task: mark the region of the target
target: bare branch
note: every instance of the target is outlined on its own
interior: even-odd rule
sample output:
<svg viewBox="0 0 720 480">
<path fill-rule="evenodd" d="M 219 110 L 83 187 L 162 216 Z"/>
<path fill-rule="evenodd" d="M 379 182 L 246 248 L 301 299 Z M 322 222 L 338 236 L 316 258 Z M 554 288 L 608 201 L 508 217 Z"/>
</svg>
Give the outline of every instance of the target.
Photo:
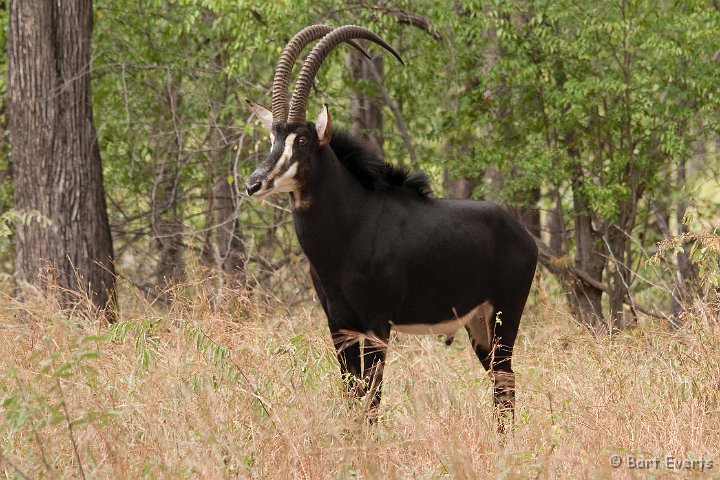
<svg viewBox="0 0 720 480">
<path fill-rule="evenodd" d="M 610 287 L 593 278 L 586 272 L 553 255 L 551 250 L 542 240 L 535 236 L 532 236 L 539 250 L 539 263 L 551 273 L 556 276 L 562 281 L 567 283 L 568 279 L 572 279 L 576 281 L 580 281 L 592 287 L 605 293 L 610 293 Z M 636 303 L 626 295 L 623 299 L 623 303 L 644 314 L 655 318 L 668 320 L 670 317 L 663 313 Z"/>
<path fill-rule="evenodd" d="M 373 62 L 369 62 L 369 70 L 373 79 L 385 102 L 392 112 L 395 118 L 396 124 L 401 134 L 405 147 L 408 152 L 413 167 L 418 167 L 418 162 L 417 155 L 413 145 L 411 137 L 401 111 L 398 105 L 392 97 L 387 89 L 384 85 L 382 79 Z"/>
<path fill-rule="evenodd" d="M 443 37 L 438 31 L 434 29 L 431 22 L 428 18 L 416 13 L 398 8 L 385 7 L 379 6 L 377 7 L 373 7 L 373 10 L 386 14 L 395 18 L 399 23 L 415 27 L 423 31 L 432 37 L 435 41 L 442 41 Z"/>
</svg>

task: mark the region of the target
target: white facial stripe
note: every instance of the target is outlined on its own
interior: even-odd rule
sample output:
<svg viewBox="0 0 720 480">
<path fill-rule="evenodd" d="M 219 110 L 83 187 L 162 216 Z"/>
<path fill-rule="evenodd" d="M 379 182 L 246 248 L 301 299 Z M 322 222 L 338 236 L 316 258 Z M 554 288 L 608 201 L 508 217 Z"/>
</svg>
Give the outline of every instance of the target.
<svg viewBox="0 0 720 480">
<path fill-rule="evenodd" d="M 282 161 L 284 162 L 289 160 L 292 157 L 294 141 L 297 135 L 296 133 L 291 133 L 286 137 L 285 142 L 285 147 L 283 153 L 279 162 Z"/>
<path fill-rule="evenodd" d="M 293 147 L 294 141 L 297 135 L 296 133 L 291 133 L 286 137 L 285 142 L 285 146 L 282 154 L 271 170 L 266 177 L 268 180 L 273 179 L 276 177 L 284 165 L 292 156 Z"/>
<path fill-rule="evenodd" d="M 291 165 L 283 174 L 274 181 L 274 190 L 277 192 L 291 192 L 297 189 L 297 183 L 294 177 L 297 172 L 297 167 L 298 165 L 297 162 Z"/>
<path fill-rule="evenodd" d="M 268 195 L 275 193 L 288 192 L 293 193 L 293 205 L 299 205 L 299 187 L 295 177 L 298 167 L 297 161 L 291 165 L 283 172 L 283 170 L 292 158 L 294 142 L 298 134 L 292 133 L 285 138 L 283 152 L 267 174 L 262 182 L 261 189 L 252 196 L 259 200 Z M 270 136 L 273 148 L 275 145 L 275 137 L 271 132 Z"/>
</svg>

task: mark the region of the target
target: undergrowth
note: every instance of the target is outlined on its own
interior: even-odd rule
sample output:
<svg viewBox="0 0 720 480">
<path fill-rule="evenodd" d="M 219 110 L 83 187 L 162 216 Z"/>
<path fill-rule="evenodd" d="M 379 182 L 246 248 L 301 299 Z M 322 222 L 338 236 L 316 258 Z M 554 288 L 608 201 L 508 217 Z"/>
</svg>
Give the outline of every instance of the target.
<svg viewBox="0 0 720 480">
<path fill-rule="evenodd" d="M 496 433 L 489 382 L 463 334 L 448 348 L 436 337 L 393 337 L 379 422 L 370 428 L 362 422 L 360 405 L 346 398 L 321 308 L 312 303 L 291 311 L 255 292 L 229 292 L 220 303 L 211 302 L 201 283 L 184 287 L 170 307 L 154 305 L 128 289 L 123 295 L 121 320 L 110 327 L 92 316 L 80 298 L 77 309 L 63 314 L 52 301 L 38 294 L 21 304 L 8 297 L 0 299 L 0 470 L 6 478 L 549 478 L 703 477 L 720 474 L 720 465 L 667 470 L 665 458 L 720 461 L 720 338 L 716 306 L 707 305 L 675 332 L 650 321 L 620 335 L 604 339 L 593 338 L 569 319 L 560 302 L 543 297 L 525 314 L 514 361 L 518 379 L 516 428 L 510 436 Z M 663 460 L 659 468 L 640 470 L 627 467 L 628 458 Z M 612 468 L 611 455 L 618 454 L 626 464 Z"/>
</svg>

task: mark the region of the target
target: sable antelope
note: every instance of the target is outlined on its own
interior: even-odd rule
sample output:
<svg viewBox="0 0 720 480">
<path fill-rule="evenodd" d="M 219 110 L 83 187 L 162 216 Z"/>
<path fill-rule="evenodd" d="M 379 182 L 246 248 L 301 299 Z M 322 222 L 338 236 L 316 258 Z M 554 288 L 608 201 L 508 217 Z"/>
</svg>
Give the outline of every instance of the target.
<svg viewBox="0 0 720 480">
<path fill-rule="evenodd" d="M 307 27 L 293 38 L 283 52 L 274 75 L 272 111 L 248 100 L 252 109 L 270 132 L 271 150 L 246 183 L 247 194 L 258 199 L 278 192 L 290 192 L 294 225 L 301 246 L 308 259 L 313 284 L 328 319 L 342 373 L 349 373 L 354 394 L 368 398 L 373 413 L 379 404 L 386 345 L 392 330 L 417 334 L 445 334 L 450 341 L 459 328 L 466 328 L 476 355 L 493 380 L 494 403 L 500 412 L 513 414 L 515 381 L 510 360 L 519 325 L 534 275 L 538 252 L 534 241 L 522 225 L 496 204 L 482 201 L 432 198 L 425 173 L 410 173 L 379 160 L 364 144 L 344 132 L 333 131 L 327 105 L 322 109 L 315 123 L 306 121 L 306 106 L 310 88 L 318 69 L 330 51 L 342 42 L 362 38 L 380 45 L 402 62 L 398 53 L 377 35 L 363 27 L 349 25 L 333 29 L 322 26 Z M 290 72 L 302 48 L 320 38 L 304 62 L 288 107 L 287 98 Z M 364 350 L 355 338 L 375 338 L 374 348 Z"/>
</svg>

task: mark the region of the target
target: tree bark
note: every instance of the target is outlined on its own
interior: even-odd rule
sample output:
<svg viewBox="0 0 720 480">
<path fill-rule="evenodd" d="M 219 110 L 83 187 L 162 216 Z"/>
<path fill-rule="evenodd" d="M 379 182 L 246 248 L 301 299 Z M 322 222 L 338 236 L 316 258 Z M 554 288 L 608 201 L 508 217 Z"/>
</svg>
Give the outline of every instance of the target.
<svg viewBox="0 0 720 480">
<path fill-rule="evenodd" d="M 540 199 L 541 193 L 539 188 L 530 188 L 515 193 L 508 206 L 508 210 L 533 236 L 540 237 L 540 211 L 536 206 Z M 517 136 L 516 128 L 513 122 L 514 98 L 503 77 L 500 83 L 500 88 L 496 100 L 498 106 L 497 111 L 497 118 L 500 134 L 510 141 Z M 500 60 L 507 55 L 504 48 L 499 44 L 485 55 L 486 57 L 495 56 Z M 524 25 L 530 19 L 520 15 L 514 20 Z M 503 14 L 503 19 L 509 23 L 514 21 L 508 14 Z M 515 174 L 516 170 L 514 165 L 511 170 L 511 175 Z M 489 59 L 493 64 L 498 60 L 494 58 Z"/>
<path fill-rule="evenodd" d="M 679 326 L 682 319 L 681 315 L 689 306 L 698 292 L 698 267 L 692 261 L 687 251 L 683 250 L 676 253 L 677 270 L 673 276 L 672 298 L 671 302 L 673 317 L 672 326 Z M 675 232 L 671 231 L 670 222 L 669 206 L 663 203 L 652 207 L 655 217 L 655 222 L 660 232 L 665 239 L 671 239 L 676 236 L 680 237 L 689 231 L 684 222 L 684 218 L 688 207 L 688 200 L 684 198 L 685 194 L 687 170 L 687 160 L 683 154 L 679 162 L 677 173 L 677 179 L 674 190 L 682 196 L 678 201 L 675 217 L 677 228 Z M 666 192 L 666 197 L 671 198 L 670 192 Z"/>
<path fill-rule="evenodd" d="M 675 287 L 676 293 L 673 297 L 673 313 L 678 315 L 689 305 L 697 291 L 698 267 L 692 261 L 687 251 L 683 251 L 677 252 L 678 273 L 675 280 Z M 678 203 L 676 215 L 676 220 L 677 228 L 676 235 L 681 236 L 689 231 L 685 222 L 685 215 L 689 206 L 686 194 L 687 159 L 682 154 L 677 172 L 677 191 L 681 193 L 681 198 Z M 676 305 L 677 298 L 684 304 Z"/>
<path fill-rule="evenodd" d="M 184 227 L 177 197 L 177 186 L 179 179 L 179 169 L 177 164 L 168 158 L 157 171 L 152 206 L 153 211 L 152 224 L 152 229 L 159 255 L 159 259 L 156 269 L 157 287 L 164 291 L 172 286 L 181 284 L 185 278 L 185 265 L 184 256 L 185 246 L 183 242 Z"/>
<path fill-rule="evenodd" d="M 444 169 L 443 178 L 449 198 L 467 199 L 471 198 L 476 184 L 473 180 L 467 177 L 460 177 L 458 178 L 454 177 L 448 169 Z"/>
<path fill-rule="evenodd" d="M 78 299 L 71 291 L 88 292 L 93 304 L 102 309 L 107 309 L 114 297 L 115 282 L 112 244 L 106 206 L 99 149 L 94 129 L 90 89 L 92 10 L 92 0 L 15 0 L 10 3 L 8 51 L 8 87 L 15 209 L 21 212 L 37 211 L 51 221 L 49 227 L 35 221 L 17 224 L 16 277 L 20 285 L 26 282 L 46 288 L 57 281 L 61 304 L 68 306 Z"/>
<path fill-rule="evenodd" d="M 186 279 L 186 269 L 184 257 L 185 247 L 183 239 L 184 233 L 184 224 L 178 196 L 183 154 L 183 129 L 182 120 L 179 115 L 180 87 L 169 71 L 166 76 L 166 91 L 163 100 L 170 116 L 169 123 L 173 129 L 172 139 L 164 152 L 158 152 L 156 156 L 155 177 L 152 194 L 152 230 L 159 256 L 156 272 L 156 284 L 164 301 L 170 301 L 169 291 L 173 286 L 181 284 Z M 162 149 L 162 142 L 157 146 Z"/>
<path fill-rule="evenodd" d="M 549 231 L 550 241 L 549 245 L 552 252 L 555 256 L 560 257 L 564 256 L 569 250 L 567 243 L 567 234 L 563 212 L 562 203 L 559 191 L 555 188 L 549 196 L 555 201 L 555 207 L 551 209 L 547 217 L 547 230 Z"/>
<path fill-rule="evenodd" d="M 533 206 L 519 205 L 509 206 L 510 213 L 532 234 L 537 237 L 541 237 L 540 218 L 540 210 Z M 540 201 L 541 193 L 539 188 L 533 188 L 529 192 L 525 192 L 520 196 L 523 200 L 527 199 L 527 202 L 522 202 L 531 205 L 536 205 Z"/>
<path fill-rule="evenodd" d="M 220 267 L 224 274 L 229 287 L 237 288 L 245 283 L 245 266 L 246 260 L 244 244 L 242 238 L 242 231 L 238 213 L 237 203 L 238 197 L 234 184 L 229 183 L 225 175 L 218 183 L 216 196 L 217 244 Z"/>
<path fill-rule="evenodd" d="M 606 245 L 609 255 L 609 260 L 612 267 L 608 269 L 608 280 L 611 286 L 610 299 L 610 316 L 613 329 L 622 330 L 632 323 L 625 319 L 623 303 L 627 297 L 632 302 L 630 287 L 634 279 L 634 273 L 631 269 L 633 262 L 632 244 L 630 238 L 636 223 L 638 203 L 644 192 L 644 186 L 638 177 L 637 172 L 634 168 L 634 160 L 632 156 L 625 170 L 625 183 L 629 186 L 630 192 L 629 198 L 619 202 L 619 216 L 616 225 L 610 226 L 607 230 Z M 631 309 L 633 316 L 635 312 Z"/>
<path fill-rule="evenodd" d="M 601 283 L 605 262 L 600 234 L 593 228 L 593 220 L 587 200 L 581 192 L 580 186 L 582 181 L 581 167 L 577 164 L 573 173 L 573 199 L 575 254 L 575 268 L 586 272 L 591 279 Z M 570 290 L 569 301 L 571 310 L 578 321 L 597 333 L 602 333 L 607 330 L 603 317 L 601 300 L 603 291 L 583 281 L 575 280 Z M 577 159 L 579 154 L 570 148 L 570 156 Z"/>
<path fill-rule="evenodd" d="M 580 149 L 576 142 L 576 132 L 571 128 L 564 130 L 558 141 L 572 161 L 570 169 L 572 192 L 572 214 L 574 226 L 574 257 L 575 269 L 584 271 L 592 282 L 582 281 L 574 276 L 567 292 L 569 307 L 578 322 L 584 325 L 597 334 L 608 332 L 602 310 L 602 296 L 603 290 L 597 287 L 601 282 L 606 263 L 602 238 L 603 227 L 597 216 L 593 214 L 588 199 L 583 191 L 584 172 Z M 554 73 L 556 83 L 559 89 L 564 86 L 567 78 L 562 63 L 557 63 Z M 556 196 L 556 209 L 560 211 L 561 203 Z M 597 223 L 597 230 L 592 224 Z"/>
</svg>

